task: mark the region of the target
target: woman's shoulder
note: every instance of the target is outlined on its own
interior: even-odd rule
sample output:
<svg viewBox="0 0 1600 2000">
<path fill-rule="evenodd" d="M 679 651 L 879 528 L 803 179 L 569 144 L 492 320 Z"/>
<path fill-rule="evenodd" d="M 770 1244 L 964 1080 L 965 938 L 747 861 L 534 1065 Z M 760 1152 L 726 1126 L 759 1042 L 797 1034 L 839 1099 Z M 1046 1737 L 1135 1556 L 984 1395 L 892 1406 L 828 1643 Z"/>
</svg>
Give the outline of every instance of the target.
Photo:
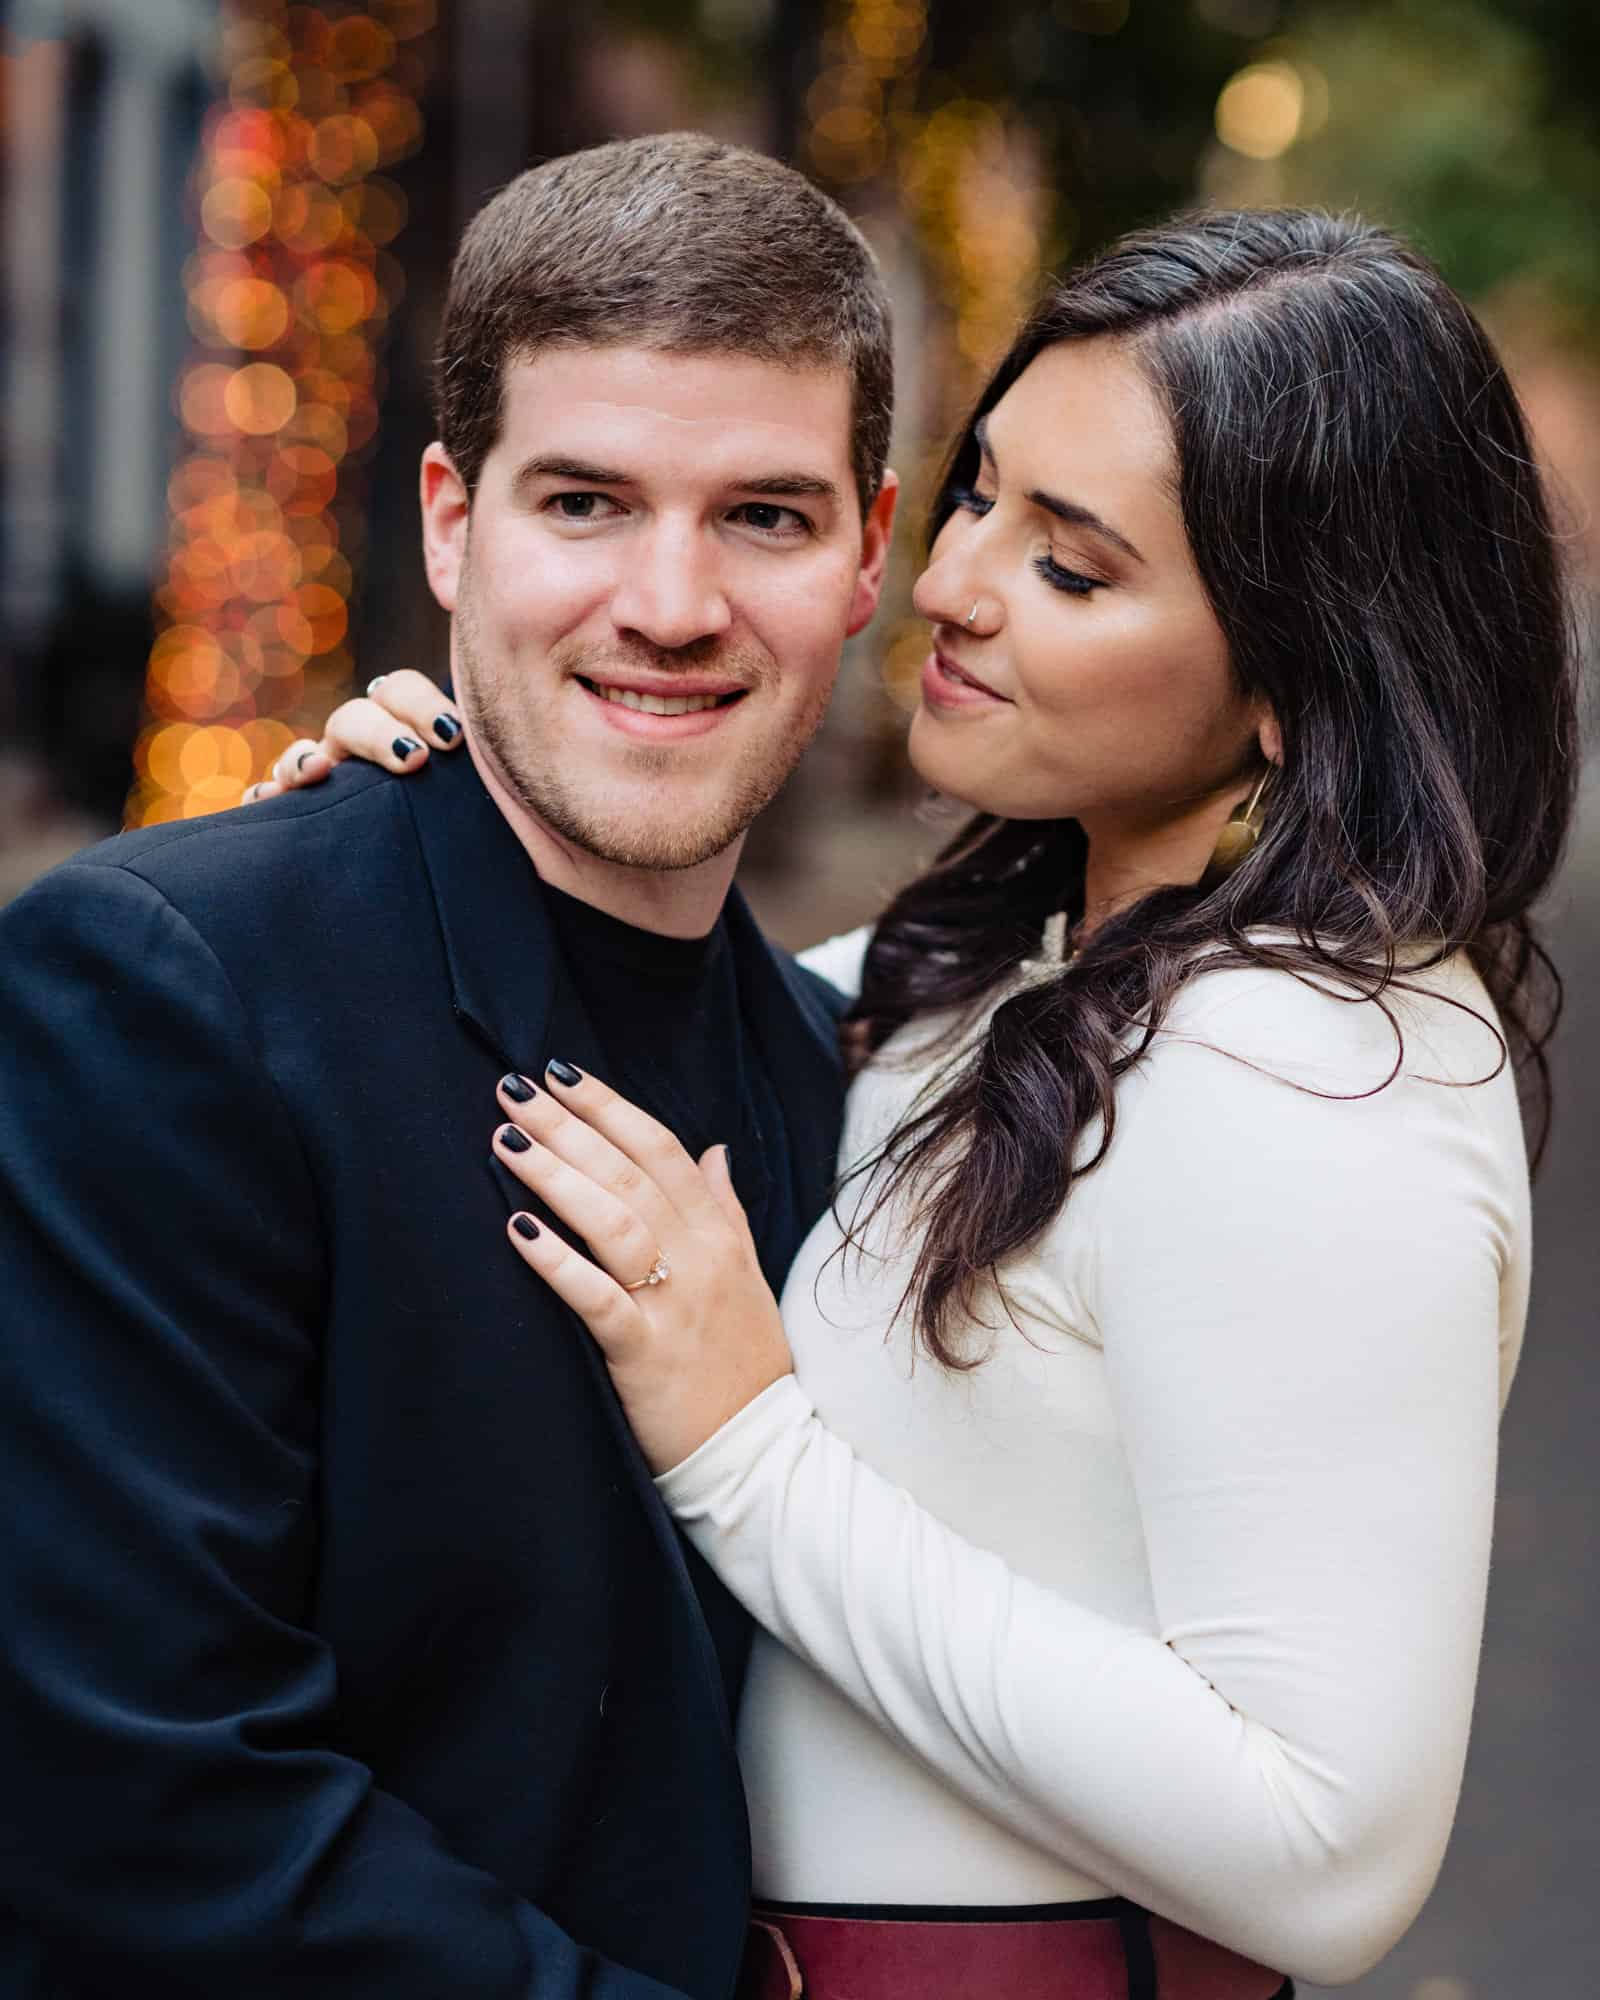
<svg viewBox="0 0 1600 2000">
<path fill-rule="evenodd" d="M 1200 966 L 1176 994 L 1152 1046 L 1153 1057 L 1176 1049 L 1200 1051 L 1295 1081 L 1343 1091 L 1371 1090 L 1390 1076 L 1461 1085 L 1488 1081 L 1506 1068 L 1504 1039 L 1493 1001 L 1465 953 L 1459 951 L 1431 964 L 1402 958 L 1390 983 L 1373 996 L 1330 969 L 1296 970 L 1271 964 Z"/>
<path fill-rule="evenodd" d="M 869 924 L 831 937 L 798 953 L 797 962 L 808 971 L 825 979 L 849 999 L 854 999 L 860 992 L 864 959 L 875 928 Z"/>
</svg>

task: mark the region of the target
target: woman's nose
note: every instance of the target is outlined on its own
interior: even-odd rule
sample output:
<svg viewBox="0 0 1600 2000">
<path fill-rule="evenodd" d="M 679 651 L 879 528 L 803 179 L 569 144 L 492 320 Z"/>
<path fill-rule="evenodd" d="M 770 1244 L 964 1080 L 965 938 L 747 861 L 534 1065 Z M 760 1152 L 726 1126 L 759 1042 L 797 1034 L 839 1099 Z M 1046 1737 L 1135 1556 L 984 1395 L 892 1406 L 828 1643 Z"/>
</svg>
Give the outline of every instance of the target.
<svg viewBox="0 0 1600 2000">
<path fill-rule="evenodd" d="M 994 591 L 986 589 L 973 561 L 935 555 L 913 587 L 912 603 L 919 616 L 970 631 L 988 633 L 995 629 L 1001 611 Z"/>
</svg>

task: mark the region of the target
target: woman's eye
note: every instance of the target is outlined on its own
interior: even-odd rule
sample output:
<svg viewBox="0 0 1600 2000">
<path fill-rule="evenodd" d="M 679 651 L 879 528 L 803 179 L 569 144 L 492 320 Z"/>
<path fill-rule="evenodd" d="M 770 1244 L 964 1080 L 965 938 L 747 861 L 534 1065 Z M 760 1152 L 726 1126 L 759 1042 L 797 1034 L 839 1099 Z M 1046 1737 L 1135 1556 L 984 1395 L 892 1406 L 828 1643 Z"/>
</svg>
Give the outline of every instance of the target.
<svg viewBox="0 0 1600 2000">
<path fill-rule="evenodd" d="M 1086 597 L 1096 590 L 1105 587 L 1103 579 L 1093 577 L 1059 564 L 1051 554 L 1047 553 L 1036 558 L 1033 565 L 1037 573 L 1054 588 L 1068 594 Z"/>
<path fill-rule="evenodd" d="M 796 510 L 771 503 L 746 503 L 734 510 L 736 518 L 763 534 L 788 537 L 810 532 L 811 522 Z"/>
<path fill-rule="evenodd" d="M 991 510 L 995 503 L 993 499 L 980 493 L 974 488 L 956 485 L 949 490 L 949 496 L 953 507 L 972 513 L 980 518 Z"/>
<path fill-rule="evenodd" d="M 561 519 L 574 522 L 588 522 L 609 517 L 605 510 L 615 510 L 618 505 L 607 496 L 594 492 L 564 492 L 551 496 L 547 504 Z"/>
</svg>

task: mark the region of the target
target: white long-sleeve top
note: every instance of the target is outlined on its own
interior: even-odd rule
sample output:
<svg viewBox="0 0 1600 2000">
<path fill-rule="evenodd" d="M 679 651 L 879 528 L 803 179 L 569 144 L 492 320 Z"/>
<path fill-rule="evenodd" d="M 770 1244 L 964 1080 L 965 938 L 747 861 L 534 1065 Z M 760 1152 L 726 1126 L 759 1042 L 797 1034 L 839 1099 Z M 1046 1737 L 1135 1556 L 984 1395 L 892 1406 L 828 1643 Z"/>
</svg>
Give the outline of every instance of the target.
<svg viewBox="0 0 1600 2000">
<path fill-rule="evenodd" d="M 1120 1083 L 1114 1143 L 1050 1228 L 1002 1271 L 1014 1321 L 993 1304 L 980 1368 L 955 1374 L 932 1363 L 894 1313 L 910 1264 L 904 1216 L 874 1223 L 859 1256 L 826 1216 L 802 1248 L 782 1298 L 796 1368 L 658 1482 L 675 1516 L 761 1625 L 739 1726 L 761 1894 L 778 1900 L 1019 1905 L 1120 1894 L 1276 1969 L 1327 1984 L 1356 1978 L 1394 1943 L 1432 1887 L 1455 1809 L 1472 1705 L 1489 1554 L 1497 1423 L 1521 1339 L 1529 1274 L 1528 1178 L 1513 1084 L 1491 1030 L 1492 1005 L 1464 959 L 1421 975 L 1440 998 L 1391 995 L 1406 1038 L 1402 1075 L 1370 1097 L 1395 1060 L 1384 1016 L 1278 972 L 1213 970 L 1188 985 L 1149 1056 Z M 935 1022 L 902 1030 L 851 1089 L 840 1165 L 861 1161 L 951 1058 L 926 1055 Z M 848 979 L 860 941 L 817 953 L 817 968 Z"/>
</svg>

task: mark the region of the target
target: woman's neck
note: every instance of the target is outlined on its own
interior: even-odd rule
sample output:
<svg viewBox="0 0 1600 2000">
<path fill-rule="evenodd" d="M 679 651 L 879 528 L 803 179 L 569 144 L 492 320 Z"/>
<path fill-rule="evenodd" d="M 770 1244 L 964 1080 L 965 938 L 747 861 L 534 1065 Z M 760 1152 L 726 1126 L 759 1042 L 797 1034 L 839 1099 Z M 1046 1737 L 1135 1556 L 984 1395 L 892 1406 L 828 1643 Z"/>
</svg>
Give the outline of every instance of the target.
<svg viewBox="0 0 1600 2000">
<path fill-rule="evenodd" d="M 1224 824 L 1254 788 L 1254 778 L 1231 786 L 1156 825 L 1132 825 L 1109 818 L 1089 824 L 1080 819 L 1087 841 L 1084 877 L 1084 910 L 1073 935 L 1079 944 L 1111 918 L 1156 890 L 1197 882 L 1211 859 Z"/>
</svg>

